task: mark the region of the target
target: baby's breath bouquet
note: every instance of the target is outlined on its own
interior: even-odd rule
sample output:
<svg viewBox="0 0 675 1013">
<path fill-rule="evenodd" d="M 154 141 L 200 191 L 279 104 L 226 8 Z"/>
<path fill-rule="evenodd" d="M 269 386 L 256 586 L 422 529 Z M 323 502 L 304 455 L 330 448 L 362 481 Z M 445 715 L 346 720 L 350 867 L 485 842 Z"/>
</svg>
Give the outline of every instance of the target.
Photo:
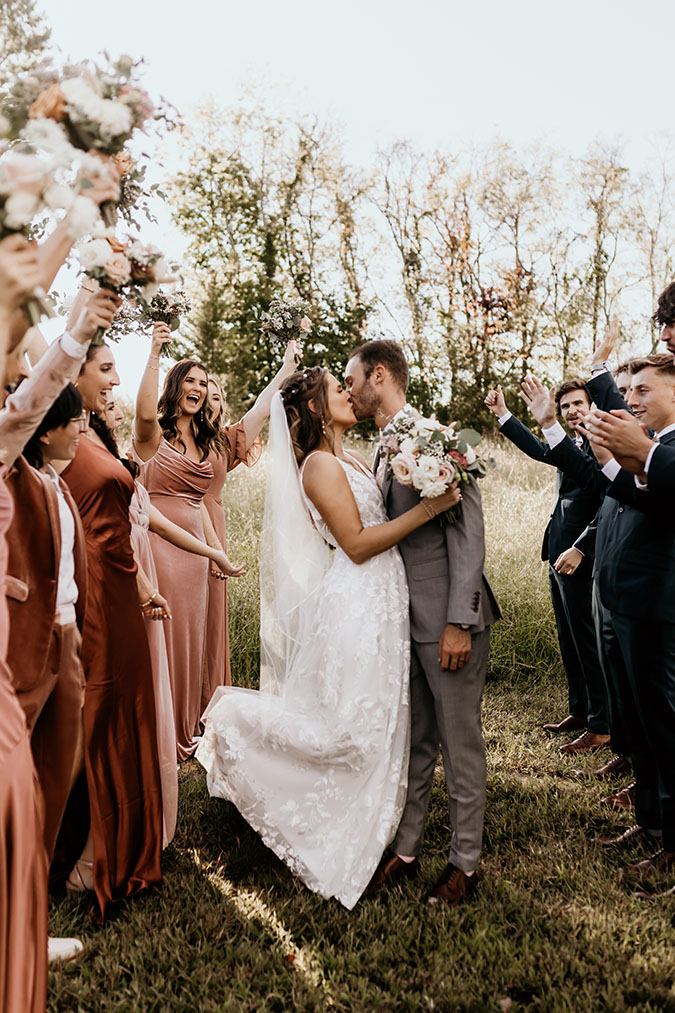
<svg viewBox="0 0 675 1013">
<path fill-rule="evenodd" d="M 273 299 L 270 304 L 268 310 L 260 315 L 260 332 L 276 350 L 283 354 L 288 342 L 292 340 L 298 342 L 303 341 L 311 331 L 312 323 L 307 314 L 307 307 L 300 301 L 289 301 L 282 299 Z"/>
</svg>

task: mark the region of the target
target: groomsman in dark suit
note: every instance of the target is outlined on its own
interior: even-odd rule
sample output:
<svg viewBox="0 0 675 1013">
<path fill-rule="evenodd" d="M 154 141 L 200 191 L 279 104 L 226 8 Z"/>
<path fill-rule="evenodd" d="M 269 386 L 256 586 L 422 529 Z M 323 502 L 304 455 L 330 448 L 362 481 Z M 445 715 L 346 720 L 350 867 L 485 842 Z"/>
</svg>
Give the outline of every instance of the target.
<svg viewBox="0 0 675 1013">
<path fill-rule="evenodd" d="M 543 725 L 549 732 L 567 732 L 585 730 L 578 738 L 561 747 L 561 751 L 576 754 L 594 751 L 610 742 L 606 688 L 599 654 L 593 613 L 592 570 L 595 530 L 591 525 L 603 497 L 593 490 L 589 491 L 558 471 L 556 478 L 556 500 L 543 538 L 541 558 L 549 561 L 549 580 L 561 654 L 569 691 L 569 714 L 561 722 Z M 531 431 L 508 411 L 499 386 L 487 396 L 485 403 L 498 418 L 502 433 L 527 455 L 543 463 L 548 463 L 549 442 L 537 439 Z M 562 383 L 555 393 L 555 403 L 580 450 L 587 455 L 591 453 L 588 443 L 580 433 L 581 412 L 590 408 L 590 400 L 583 380 L 573 379 Z M 560 441 L 566 434 L 554 416 L 550 423 L 551 431 L 545 435 Z"/>
<path fill-rule="evenodd" d="M 597 578 L 602 604 L 608 609 L 618 641 L 635 716 L 633 761 L 636 777 L 636 825 L 616 840 L 615 844 L 653 843 L 660 834 L 663 844 L 650 858 L 624 869 L 626 876 L 644 882 L 663 874 L 675 874 L 675 513 L 671 496 L 657 494 L 611 458 L 600 471 L 568 441 L 550 452 L 560 467 L 582 484 L 594 489 L 602 479 L 607 483 L 607 495 L 618 503 L 609 523 L 599 520 L 597 546 Z M 653 431 L 659 448 L 652 454 L 675 452 L 675 364 L 671 355 L 659 355 L 631 361 L 632 383 L 628 404 L 638 423 Z M 590 435 L 595 436 L 596 416 L 591 412 L 586 423 Z M 541 404 L 545 399 L 545 389 L 539 385 Z"/>
</svg>

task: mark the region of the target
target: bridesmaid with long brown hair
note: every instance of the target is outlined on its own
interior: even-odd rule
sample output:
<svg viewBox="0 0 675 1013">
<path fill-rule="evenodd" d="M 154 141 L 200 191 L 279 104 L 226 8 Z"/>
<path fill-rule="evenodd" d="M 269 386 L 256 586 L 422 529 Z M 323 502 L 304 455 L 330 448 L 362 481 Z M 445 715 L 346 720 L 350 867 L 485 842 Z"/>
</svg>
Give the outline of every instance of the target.
<svg viewBox="0 0 675 1013">
<path fill-rule="evenodd" d="M 82 435 L 75 458 L 62 473 L 79 509 L 85 533 L 88 561 L 88 601 L 82 641 L 82 659 L 86 683 L 83 715 L 86 784 L 82 778 L 72 794 L 62 828 L 60 857 L 66 869 L 79 856 L 68 881 L 70 889 L 94 889 L 102 921 L 109 905 L 161 882 L 162 807 L 152 668 L 141 609 L 148 606 L 139 583 L 130 537 L 129 505 L 135 488 L 132 476 L 91 427 Z M 91 347 L 77 382 L 87 412 L 104 411 L 111 387 L 120 383 L 109 346 Z"/>
<path fill-rule="evenodd" d="M 258 461 L 262 452 L 262 441 L 259 435 L 247 450 L 244 445 L 245 433 L 241 425 L 230 425 L 225 422 L 225 398 L 221 385 L 213 376 L 208 380 L 207 411 L 213 423 L 221 434 L 223 446 L 227 448 L 227 454 L 212 453 L 209 457 L 214 474 L 204 500 L 205 506 L 217 537 L 227 551 L 226 519 L 222 501 L 223 489 L 227 473 L 243 462 L 248 468 Z M 231 670 L 230 666 L 227 591 L 227 582 L 222 573 L 211 569 L 209 575 L 203 681 L 202 686 L 201 709 L 203 713 L 217 688 L 223 685 L 231 685 Z"/>
<path fill-rule="evenodd" d="M 209 376 L 205 367 L 195 360 L 182 360 L 170 369 L 158 400 L 159 357 L 163 345 L 171 341 L 171 331 L 167 324 L 157 323 L 153 330 L 149 359 L 138 391 L 134 427 L 134 453 L 142 467 L 141 480 L 148 490 L 152 503 L 169 519 L 213 547 L 222 549 L 204 501 L 214 476 L 213 457 L 221 457 L 228 470 L 245 460 L 269 415 L 272 397 L 285 377 L 294 372 L 299 353 L 295 341 L 288 344 L 281 369 L 262 392 L 246 416 L 223 436 L 210 418 L 206 403 Z M 159 582 L 168 597 L 173 616 L 167 637 L 179 760 L 191 757 L 198 744 L 198 724 L 202 709 L 202 688 L 205 653 L 205 635 L 208 598 L 208 561 L 188 556 L 151 533 L 152 545 Z"/>
</svg>

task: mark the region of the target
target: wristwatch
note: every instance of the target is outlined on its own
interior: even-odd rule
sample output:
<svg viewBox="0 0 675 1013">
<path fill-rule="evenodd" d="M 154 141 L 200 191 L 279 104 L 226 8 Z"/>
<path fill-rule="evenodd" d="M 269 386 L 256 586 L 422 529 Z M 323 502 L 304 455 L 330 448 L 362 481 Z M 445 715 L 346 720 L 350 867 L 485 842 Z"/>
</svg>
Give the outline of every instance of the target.
<svg viewBox="0 0 675 1013">
<path fill-rule="evenodd" d="M 607 361 L 604 361 L 600 364 L 596 364 L 595 366 L 591 366 L 591 375 L 601 372 L 605 371 L 609 371 L 609 365 Z"/>
</svg>

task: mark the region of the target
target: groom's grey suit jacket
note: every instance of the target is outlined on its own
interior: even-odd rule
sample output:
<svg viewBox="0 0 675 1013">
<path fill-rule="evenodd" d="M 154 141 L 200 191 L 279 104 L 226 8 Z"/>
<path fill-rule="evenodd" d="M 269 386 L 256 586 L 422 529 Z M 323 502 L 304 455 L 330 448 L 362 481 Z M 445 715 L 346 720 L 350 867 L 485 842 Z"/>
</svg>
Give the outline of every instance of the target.
<svg viewBox="0 0 675 1013">
<path fill-rule="evenodd" d="M 485 552 L 483 516 L 480 493 L 476 481 L 471 477 L 469 484 L 461 486 L 462 496 L 461 518 L 454 524 L 441 524 L 440 519 L 430 520 L 397 543 L 405 564 L 409 584 L 411 632 L 412 639 L 420 643 L 438 642 L 447 624 L 469 624 L 473 633 L 478 633 L 500 618 L 500 610 L 483 570 Z M 415 490 L 397 483 L 387 467 L 382 485 L 382 492 L 388 517 L 393 519 L 415 506 L 421 501 Z M 379 462 L 379 451 L 374 466 L 376 472 Z"/>
</svg>

